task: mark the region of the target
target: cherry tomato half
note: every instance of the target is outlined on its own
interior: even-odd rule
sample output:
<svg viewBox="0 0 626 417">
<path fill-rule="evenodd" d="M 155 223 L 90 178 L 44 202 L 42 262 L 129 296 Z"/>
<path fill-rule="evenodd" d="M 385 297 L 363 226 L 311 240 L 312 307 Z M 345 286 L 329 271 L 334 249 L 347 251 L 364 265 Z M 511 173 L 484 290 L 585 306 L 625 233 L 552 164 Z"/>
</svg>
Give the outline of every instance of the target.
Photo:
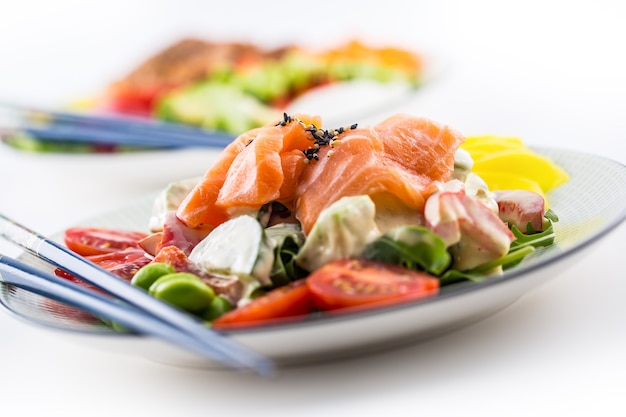
<svg viewBox="0 0 626 417">
<path fill-rule="evenodd" d="M 420 299 L 438 294 L 439 284 L 438 279 L 423 273 L 398 266 L 373 261 L 352 259 L 332 262 L 313 272 L 307 279 L 307 285 L 316 306 L 323 310 L 330 310 L 371 305 L 385 305 L 404 301 Z"/>
<path fill-rule="evenodd" d="M 142 232 L 91 227 L 76 227 L 67 229 L 64 236 L 64 241 L 67 247 L 71 250 L 82 256 L 89 256 L 115 252 L 129 248 L 139 248 L 138 241 L 146 237 L 148 235 Z"/>
<path fill-rule="evenodd" d="M 297 317 L 310 314 L 315 309 L 307 286 L 305 280 L 299 280 L 282 287 L 275 289 L 243 306 L 229 312 L 212 321 L 213 327 L 220 329 L 226 328 L 245 327 L 277 319 L 291 317 Z"/>
</svg>

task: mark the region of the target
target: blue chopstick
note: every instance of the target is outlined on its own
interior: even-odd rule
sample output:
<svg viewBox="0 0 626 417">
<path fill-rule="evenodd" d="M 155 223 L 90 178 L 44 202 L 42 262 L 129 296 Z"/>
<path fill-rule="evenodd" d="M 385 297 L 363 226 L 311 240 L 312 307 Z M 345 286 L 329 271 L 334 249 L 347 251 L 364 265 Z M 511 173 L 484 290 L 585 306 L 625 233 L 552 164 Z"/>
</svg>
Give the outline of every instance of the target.
<svg viewBox="0 0 626 417">
<path fill-rule="evenodd" d="M 262 375 L 267 375 L 273 372 L 274 366 L 271 360 L 236 343 L 227 337 L 204 326 L 201 322 L 165 303 L 151 296 L 146 292 L 131 285 L 86 259 L 53 241 L 0 214 L 0 236 L 23 248 L 28 252 L 53 265 L 60 268 L 124 301 L 141 310 L 147 315 L 151 316 L 168 325 L 171 330 L 179 334 L 183 333 L 193 338 L 204 346 L 205 353 L 211 354 L 214 359 L 227 365 L 242 369 L 251 369 Z"/>
<path fill-rule="evenodd" d="M 223 133 L 196 133 L 192 134 L 180 132 L 173 132 L 162 131 L 138 132 L 79 126 L 69 126 L 52 124 L 43 127 L 28 125 L 23 126 L 17 130 L 40 140 L 48 141 L 85 143 L 163 148 L 187 148 L 191 147 L 210 148 L 223 148 L 233 140 L 233 136 Z"/>
<path fill-rule="evenodd" d="M 0 112 L 4 113 L 4 119 L 8 120 L 7 125 L 0 128 L 11 133 L 24 132 L 39 140 L 88 143 L 166 148 L 201 147 L 222 148 L 229 144 L 234 139 L 234 135 L 226 132 L 215 130 L 209 130 L 197 127 L 154 120 L 123 116 L 90 115 L 86 114 L 39 109 L 14 105 L 0 105 Z"/>
<path fill-rule="evenodd" d="M 231 356 L 221 355 L 216 358 L 216 353 L 213 349 L 207 350 L 206 345 L 195 338 L 186 333 L 178 331 L 159 319 L 127 304 L 101 294 L 80 285 L 46 272 L 37 269 L 32 266 L 9 257 L 0 255 L 0 281 L 29 291 L 90 313 L 99 318 L 109 320 L 137 333 L 156 337 L 172 344 L 189 350 L 204 357 L 214 360 L 218 359 L 221 363 L 239 367 L 240 363 L 232 360 Z"/>
</svg>

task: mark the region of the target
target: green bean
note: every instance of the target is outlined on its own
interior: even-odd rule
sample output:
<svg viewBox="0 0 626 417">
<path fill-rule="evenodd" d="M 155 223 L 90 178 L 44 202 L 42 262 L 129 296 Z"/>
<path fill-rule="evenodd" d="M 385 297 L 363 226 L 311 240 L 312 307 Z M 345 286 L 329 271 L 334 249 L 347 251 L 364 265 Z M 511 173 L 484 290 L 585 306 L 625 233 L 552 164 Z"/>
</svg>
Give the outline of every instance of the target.
<svg viewBox="0 0 626 417">
<path fill-rule="evenodd" d="M 164 275 L 175 273 L 174 267 L 166 263 L 154 262 L 144 266 L 137 271 L 131 280 L 131 284 L 149 291 L 150 286 L 159 278 Z"/>
<path fill-rule="evenodd" d="M 189 312 L 197 312 L 207 308 L 215 297 L 215 292 L 197 276 L 191 273 L 183 272 L 167 274 L 157 279 L 149 288 L 149 293 L 166 302 Z"/>
</svg>

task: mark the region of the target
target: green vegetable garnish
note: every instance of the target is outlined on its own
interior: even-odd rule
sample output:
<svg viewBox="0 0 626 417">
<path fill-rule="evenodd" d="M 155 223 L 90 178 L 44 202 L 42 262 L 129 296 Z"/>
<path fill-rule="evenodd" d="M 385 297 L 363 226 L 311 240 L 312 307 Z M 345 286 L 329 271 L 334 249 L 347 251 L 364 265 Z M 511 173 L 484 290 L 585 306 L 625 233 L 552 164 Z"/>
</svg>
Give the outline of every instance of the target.
<svg viewBox="0 0 626 417">
<path fill-rule="evenodd" d="M 282 223 L 266 228 L 265 232 L 268 238 L 272 240 L 275 244 L 275 257 L 270 276 L 271 281 L 274 287 L 278 287 L 303 277 L 306 275 L 306 271 L 301 268 L 296 264 L 295 260 L 299 250 L 304 243 L 305 238 L 300 226 L 296 224 L 292 224 Z"/>
<path fill-rule="evenodd" d="M 516 226 L 511 226 L 511 231 L 516 239 L 512 242 L 508 253 L 503 257 L 486 263 L 466 272 L 470 276 L 478 275 L 500 266 L 505 270 L 509 269 L 517 265 L 528 255 L 534 252 L 537 248 L 550 246 L 554 243 L 555 237 L 553 222 L 558 222 L 558 218 L 556 214 L 549 209 L 544 215 L 546 226 L 542 232 L 535 232 L 529 224 L 526 233 L 521 232 Z"/>
<path fill-rule="evenodd" d="M 445 242 L 437 235 L 425 227 L 417 226 L 400 226 L 389 231 L 382 236 L 366 246 L 360 257 L 381 262 L 400 265 L 412 269 L 425 271 L 437 276 L 443 273 L 449 266 L 451 262 L 451 257 L 445 246 Z"/>
<path fill-rule="evenodd" d="M 517 265 L 528 255 L 534 252 L 536 248 L 549 246 L 554 243 L 555 235 L 552 223 L 559 220 L 556 214 L 549 210 L 545 215 L 547 227 L 542 232 L 535 232 L 530 226 L 525 234 L 513 225 L 510 229 L 515 237 L 507 254 L 499 259 L 487 262 L 469 270 L 464 271 L 449 269 L 451 262 L 451 256 L 442 239 L 427 228 L 418 226 L 402 226 L 394 229 L 367 245 L 360 257 L 365 259 L 374 260 L 386 263 L 400 265 L 410 269 L 422 270 L 440 278 L 441 287 L 465 280 L 480 282 L 490 278 L 487 273 L 500 267 L 505 270 Z"/>
</svg>

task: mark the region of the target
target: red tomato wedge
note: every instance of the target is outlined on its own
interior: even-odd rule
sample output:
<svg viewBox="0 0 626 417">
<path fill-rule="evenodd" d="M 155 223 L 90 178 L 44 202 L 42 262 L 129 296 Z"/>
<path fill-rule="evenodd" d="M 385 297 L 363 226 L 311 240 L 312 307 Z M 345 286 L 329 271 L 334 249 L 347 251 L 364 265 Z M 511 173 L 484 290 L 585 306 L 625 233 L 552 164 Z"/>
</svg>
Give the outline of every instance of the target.
<svg viewBox="0 0 626 417">
<path fill-rule="evenodd" d="M 323 310 L 332 310 L 373 305 L 385 305 L 412 300 L 416 300 L 436 295 L 439 289 L 439 280 L 424 273 L 404 268 L 400 266 L 365 260 L 351 259 L 331 262 L 311 274 L 307 279 L 307 285 L 316 306 Z"/>
<path fill-rule="evenodd" d="M 282 287 L 277 288 L 241 307 L 231 311 L 216 319 L 212 323 L 213 327 L 220 329 L 243 327 L 261 324 L 276 319 L 291 317 L 298 317 L 310 314 L 314 311 L 314 306 L 307 286 L 305 280 L 299 280 Z"/>
<path fill-rule="evenodd" d="M 69 249 L 82 256 L 98 255 L 115 252 L 129 248 L 139 248 L 138 242 L 148 235 L 142 232 L 91 227 L 74 227 L 66 230 L 64 237 L 64 242 Z"/>
</svg>

